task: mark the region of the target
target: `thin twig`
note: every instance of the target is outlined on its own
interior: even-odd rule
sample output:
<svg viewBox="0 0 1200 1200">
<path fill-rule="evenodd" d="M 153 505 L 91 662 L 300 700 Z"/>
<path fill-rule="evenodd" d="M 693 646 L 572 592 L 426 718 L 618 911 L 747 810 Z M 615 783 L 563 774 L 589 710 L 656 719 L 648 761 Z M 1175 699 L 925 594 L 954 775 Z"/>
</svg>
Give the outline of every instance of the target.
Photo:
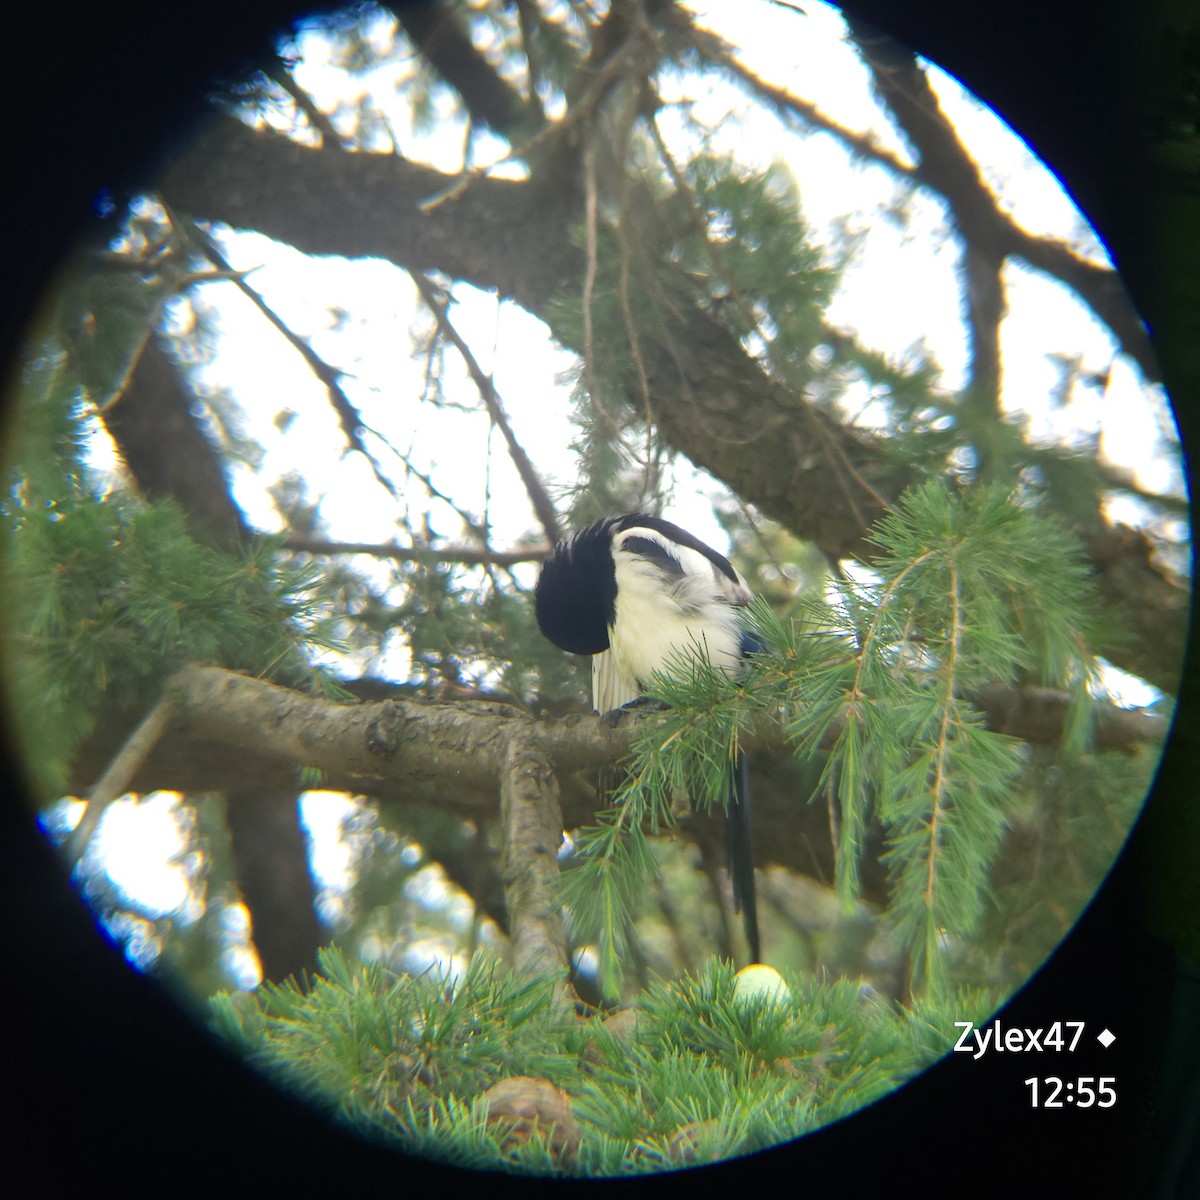
<svg viewBox="0 0 1200 1200">
<path fill-rule="evenodd" d="M 580 97 L 573 103 L 562 119 L 543 128 L 519 146 L 515 147 L 493 163 L 477 167 L 463 173 L 454 184 L 420 202 L 417 207 L 424 214 L 430 213 L 445 203 L 459 199 L 473 184 L 500 166 L 511 162 L 525 160 L 545 142 L 554 137 L 560 137 L 595 108 L 611 81 L 622 69 L 635 44 L 630 39 L 607 60 Z"/>
<path fill-rule="evenodd" d="M 701 56 L 726 69 L 750 89 L 767 100 L 783 114 L 800 119 L 805 125 L 830 134 L 847 146 L 853 153 L 882 165 L 902 178 L 912 178 L 917 170 L 879 144 L 873 134 L 854 131 L 840 124 L 817 108 L 815 104 L 763 80 L 735 57 L 729 44 L 708 31 L 692 28 L 692 41 Z"/>
<path fill-rule="evenodd" d="M 656 120 L 652 118 L 648 123 L 652 139 L 676 189 L 684 200 L 686 209 L 699 236 L 715 276 L 724 283 L 742 316 L 749 326 L 757 331 L 770 351 L 771 344 L 758 329 L 759 324 L 751 306 L 738 287 L 719 247 L 714 244 L 709 236 L 707 215 L 694 191 L 671 154 Z"/>
<path fill-rule="evenodd" d="M 619 298 L 623 321 L 639 383 L 643 408 L 643 418 L 646 428 L 646 445 L 642 492 L 644 497 L 651 497 L 652 491 L 654 456 L 654 422 L 648 378 L 629 298 L 629 283 L 631 252 L 628 231 L 632 222 L 629 203 L 629 174 L 623 163 L 635 113 L 632 104 L 627 103 L 620 134 L 616 141 L 616 148 L 622 160 L 618 212 L 619 282 Z"/>
<path fill-rule="evenodd" d="M 403 465 L 407 473 L 416 478 L 423 486 L 431 497 L 446 504 L 457 514 L 473 535 L 480 539 L 481 543 L 486 544 L 486 533 L 481 524 L 447 494 L 440 490 L 429 475 L 415 466 L 410 458 L 402 452 L 392 447 L 393 452 Z"/>
<path fill-rule="evenodd" d="M 174 701 L 164 694 L 125 742 L 101 777 L 90 790 L 82 816 L 65 844 L 65 852 L 72 866 L 79 862 L 104 813 L 110 804 L 128 791 L 130 782 L 165 731 L 175 711 Z"/>
<path fill-rule="evenodd" d="M 594 146 L 589 138 L 584 150 L 583 159 L 585 190 L 586 258 L 582 300 L 584 367 L 587 391 L 594 407 L 599 402 L 594 369 L 594 344 L 593 303 L 598 264 L 597 235 L 597 214 L 598 206 Z"/>
<path fill-rule="evenodd" d="M 509 550 L 494 550 L 488 547 L 449 546 L 436 549 L 417 546 L 403 546 L 392 543 L 346 542 L 318 538 L 294 536 L 281 542 L 283 549 L 316 555 L 340 556 L 360 554 L 402 562 L 460 564 L 475 566 L 489 565 L 506 568 L 522 563 L 541 561 L 549 552 L 550 547 L 547 543 Z"/>
<path fill-rule="evenodd" d="M 553 543 L 561 539 L 561 525 L 548 492 L 528 455 L 514 434 L 499 396 L 491 379 L 482 369 L 470 348 L 449 319 L 447 305 L 439 296 L 430 280 L 420 270 L 412 269 L 410 273 L 423 299 L 434 315 L 439 326 L 459 352 L 492 420 L 502 433 L 514 465 L 524 485 L 535 513 L 548 539 Z"/>
<path fill-rule="evenodd" d="M 293 331 L 266 302 L 262 296 L 245 281 L 245 274 L 233 270 L 212 238 L 198 225 L 192 224 L 189 232 L 197 240 L 206 256 L 210 258 L 251 301 L 268 321 L 298 353 L 312 372 L 326 389 L 350 449 L 361 453 L 368 463 L 377 481 L 399 502 L 401 497 L 394 483 L 385 475 L 361 438 L 360 429 L 368 427 L 340 384 L 341 371 L 327 362 L 316 353 L 308 342 Z M 373 434 L 386 442 L 382 435 L 372 429 Z"/>
</svg>

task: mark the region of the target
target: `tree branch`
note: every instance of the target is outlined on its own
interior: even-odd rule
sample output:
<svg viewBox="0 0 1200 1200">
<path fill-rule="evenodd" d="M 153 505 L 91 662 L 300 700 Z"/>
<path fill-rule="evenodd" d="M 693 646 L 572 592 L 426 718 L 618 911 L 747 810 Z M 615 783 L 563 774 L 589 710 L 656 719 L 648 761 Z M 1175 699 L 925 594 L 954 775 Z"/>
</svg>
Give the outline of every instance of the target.
<svg viewBox="0 0 1200 1200">
<path fill-rule="evenodd" d="M 698 51 L 708 60 L 728 71 L 753 93 L 763 98 L 785 118 L 798 119 L 804 126 L 829 133 L 859 157 L 880 164 L 901 178 L 914 176 L 914 169 L 878 142 L 873 134 L 851 130 L 820 110 L 815 104 L 763 80 L 735 57 L 732 47 L 708 31 L 693 29 L 691 36 Z"/>
<path fill-rule="evenodd" d="M 926 75 L 911 52 L 865 22 L 848 15 L 848 24 L 863 59 L 871 71 L 877 91 L 919 156 L 914 178 L 947 200 L 960 233 L 971 249 L 991 262 L 1010 256 L 1018 256 L 1068 285 L 1110 330 L 1124 353 L 1137 363 L 1147 379 L 1158 380 L 1161 373 L 1145 328 L 1133 309 L 1114 271 L 1085 262 L 1059 242 L 1030 235 L 1002 211 L 939 105 Z"/>
<path fill-rule="evenodd" d="M 439 327 L 451 341 L 459 352 L 492 420 L 499 429 L 507 445 L 510 457 L 522 481 L 536 516 L 548 540 L 553 544 L 561 540 L 562 532 L 556 511 L 545 486 L 524 449 L 515 436 L 500 398 L 490 377 L 484 373 L 470 348 L 449 319 L 447 302 L 440 297 L 427 277 L 415 269 L 411 274 L 423 300 L 433 313 Z"/>
<path fill-rule="evenodd" d="M 176 739 L 222 745 L 255 756 L 330 771 L 344 786 L 347 780 L 401 783 L 452 779 L 463 785 L 468 804 L 479 805 L 478 794 L 494 787 L 510 767 L 510 743 L 523 738 L 560 774 L 593 769 L 627 758 L 646 725 L 663 719 L 653 712 L 626 713 L 615 726 L 594 715 L 575 714 L 541 721 L 510 705 L 486 701 L 443 703 L 392 699 L 354 704 L 337 703 L 215 667 L 190 666 L 171 679 L 167 692 L 175 714 L 171 727 Z M 1049 689 L 1008 687 L 997 683 L 973 696 L 991 728 L 1038 743 L 1053 744 L 1061 739 L 1069 696 Z M 1124 749 L 1165 736 L 1166 719 L 1154 714 L 1097 704 L 1097 746 L 1101 749 Z M 787 744 L 781 729 L 763 729 L 742 743 L 748 751 L 785 748 Z M 154 786 L 171 787 L 170 781 L 160 776 Z"/>
<path fill-rule="evenodd" d="M 250 537 L 240 510 L 231 497 L 221 457 L 191 413 L 197 399 L 157 336 L 152 336 L 143 349 L 129 384 L 119 401 L 105 409 L 101 417 L 142 495 L 150 499 L 174 498 L 186 515 L 190 532 L 200 541 L 232 551 L 242 547 Z M 170 446 L 173 453 L 163 453 L 164 446 Z"/>
<path fill-rule="evenodd" d="M 558 868 L 557 856 L 564 829 L 556 771 L 535 736 L 512 737 L 504 759 L 500 785 L 504 853 L 502 867 L 514 970 L 537 972 L 557 971 L 565 976 L 569 963 L 557 884 Z"/>
<path fill-rule="evenodd" d="M 988 728 L 1034 744 L 1053 745 L 1062 740 L 1071 699 L 1064 693 L 1041 687 L 1014 687 L 992 683 L 972 696 L 972 702 L 986 715 Z M 1134 750 L 1138 745 L 1160 743 L 1166 734 L 1168 721 L 1163 715 L 1138 709 L 1127 709 L 1104 703 L 1095 705 L 1094 745 L 1097 750 Z"/>
<path fill-rule="evenodd" d="M 510 86 L 476 49 L 459 23 L 456 11 L 443 4 L 407 5 L 397 14 L 401 28 L 432 67 L 458 94 L 475 124 L 486 126 L 511 141 L 545 121 L 534 92 L 531 102 Z"/>
<path fill-rule="evenodd" d="M 66 844 L 65 852 L 72 865 L 80 860 L 107 807 L 119 797 L 129 791 L 132 780 L 166 730 L 173 716 L 173 705 L 168 696 L 164 696 L 149 712 L 121 748 L 108 768 L 89 792 L 84 812 Z"/>
<path fill-rule="evenodd" d="M 526 562 L 539 562 L 549 553 L 550 545 L 544 544 L 510 550 L 494 550 L 487 547 L 447 546 L 439 549 L 383 543 L 342 542 L 314 537 L 291 536 L 283 541 L 283 547 L 289 550 L 316 555 L 339 556 L 361 554 L 403 562 L 460 564 L 464 565 L 509 567 Z"/>
<path fill-rule="evenodd" d="M 175 209 L 199 220 L 224 222 L 235 228 L 256 229 L 314 256 L 379 257 L 417 270 L 437 270 L 496 290 L 537 313 L 582 273 L 583 257 L 568 235 L 576 210 L 570 189 L 484 176 L 428 213 L 421 206 L 431 195 L 447 196 L 459 179 L 398 156 L 309 147 L 270 130 L 255 130 L 233 117 L 219 117 L 166 172 L 160 191 Z M 506 232 L 499 245 L 493 234 L 499 228 Z"/>
<path fill-rule="evenodd" d="M 312 129 L 319 134 L 324 144 L 334 147 L 341 145 L 341 139 L 328 117 L 318 109 L 309 93 L 297 84 L 291 72 L 279 58 L 275 56 L 264 68 L 264 73 L 281 87 L 290 97 L 300 112 L 303 113 Z"/>
<path fill-rule="evenodd" d="M 122 770 L 121 791 L 179 790 L 192 793 L 241 787 L 242 793 L 292 799 L 300 789 L 300 768 L 320 768 L 324 788 L 436 807 L 479 821 L 495 817 L 506 794 L 508 837 L 517 836 L 538 860 L 528 876 L 515 858 L 505 869 L 510 930 L 519 930 L 530 962 L 558 958 L 545 911 L 544 891 L 549 865 L 545 847 L 557 847 L 560 832 L 591 823 L 598 798 L 578 774 L 628 759 L 638 738 L 663 717 L 655 712 L 627 713 L 615 727 L 595 715 L 576 714 L 539 720 L 509 705 L 482 701 L 435 703 L 389 699 L 346 706 L 216 668 L 190 666 L 171 679 L 166 700 L 174 714 L 165 732 L 131 775 Z M 796 803 L 797 780 L 781 728 L 763 728 L 742 743 L 755 765 L 755 830 L 761 868 L 773 863 L 797 873 L 832 878 L 834 857 L 824 808 Z M 990 728 L 1037 743 L 1054 744 L 1062 738 L 1069 699 L 1063 692 L 992 685 L 971 698 Z M 1095 748 L 1132 750 L 1165 736 L 1165 717 L 1099 703 L 1095 706 Z M 678 834 L 719 859 L 723 853 L 723 822 L 692 816 L 682 819 Z M 862 865 L 864 896 L 881 901 L 887 896 L 887 874 L 872 857 Z M 103 747 L 92 745 L 88 756 L 74 765 L 73 779 L 104 770 Z M 561 801 L 561 815 L 548 816 Z M 113 732 L 120 746 L 126 735 Z"/>
<path fill-rule="evenodd" d="M 308 342 L 292 331 L 256 290 L 247 283 L 243 274 L 234 272 L 215 242 L 203 229 L 193 223 L 187 234 L 196 239 L 205 255 L 222 271 L 228 273 L 228 277 L 296 351 L 326 390 L 350 448 L 363 455 L 377 480 L 393 497 L 399 499 L 398 491 L 394 483 L 384 475 L 374 457 L 369 453 L 360 435 L 363 419 L 341 386 L 341 371 L 331 366 L 314 351 Z"/>
</svg>

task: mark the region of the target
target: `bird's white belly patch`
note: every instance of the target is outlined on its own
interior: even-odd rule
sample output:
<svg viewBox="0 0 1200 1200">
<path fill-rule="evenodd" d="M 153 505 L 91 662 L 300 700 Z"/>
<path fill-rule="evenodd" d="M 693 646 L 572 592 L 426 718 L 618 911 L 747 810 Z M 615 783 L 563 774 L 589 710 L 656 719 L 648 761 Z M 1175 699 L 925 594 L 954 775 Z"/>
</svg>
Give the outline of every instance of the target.
<svg viewBox="0 0 1200 1200">
<path fill-rule="evenodd" d="M 636 679 L 643 688 L 655 672 L 668 670 L 676 659 L 690 655 L 704 658 L 731 674 L 737 669 L 740 647 L 735 618 L 728 606 L 711 604 L 707 615 L 698 613 L 698 619 L 687 619 L 667 597 L 622 596 L 618 593 L 618 617 L 612 635 L 611 652 L 620 677 Z"/>
</svg>

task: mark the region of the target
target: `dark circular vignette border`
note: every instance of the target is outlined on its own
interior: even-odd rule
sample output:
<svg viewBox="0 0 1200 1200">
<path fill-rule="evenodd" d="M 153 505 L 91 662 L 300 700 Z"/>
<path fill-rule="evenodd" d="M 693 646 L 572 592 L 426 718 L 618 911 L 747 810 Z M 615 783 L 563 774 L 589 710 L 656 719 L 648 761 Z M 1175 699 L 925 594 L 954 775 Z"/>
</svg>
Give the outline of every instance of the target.
<svg viewBox="0 0 1200 1200">
<path fill-rule="evenodd" d="M 830 1187 L 939 1196 L 1164 1196 L 1200 1196 L 1200 973 L 1194 960 L 1200 911 L 1200 690 L 1193 650 L 1185 669 L 1176 724 L 1144 817 L 1090 909 L 1049 962 L 999 1016 L 1006 1025 L 1036 1027 L 1067 1019 L 1103 1023 L 1122 1034 L 1101 1063 L 1080 1055 L 1071 1073 L 1117 1075 L 1121 1099 L 1110 1113 L 1029 1110 L 1022 1056 L 953 1056 L 869 1109 L 788 1147 L 693 1173 L 620 1181 L 626 1187 L 760 1186 L 788 1194 Z M 4 741 L 0 868 L 5 1048 L 0 1087 L 9 1099 L 3 1177 L 19 1184 L 120 1183 L 137 1191 L 184 1179 L 198 1191 L 242 1182 L 282 1187 L 463 1186 L 528 1196 L 553 1181 L 459 1175 L 361 1143 L 274 1089 L 214 1042 L 157 983 L 129 969 L 118 951 L 104 944 L 21 801 L 18 764 Z M 1116 0 L 1081 7 L 1075 0 L 1011 0 L 1003 5 L 946 0 L 851 0 L 844 6 L 907 43 L 955 76 L 1002 115 L 1059 176 L 1104 241 L 1155 338 L 1186 452 L 1196 445 L 1200 360 L 1200 255 L 1170 235 L 1200 218 L 1200 181 L 1151 168 L 1144 109 L 1156 90 L 1162 30 Z M 8 232 L 0 314 L 0 372 L 10 371 L 23 328 L 64 251 L 85 231 L 101 189 L 143 181 L 203 105 L 205 81 L 250 63 L 301 8 L 275 0 L 161 6 L 148 0 L 116 0 L 106 5 L 24 6 L 3 18 L 9 115 L 0 125 L 1 209 Z M 1200 27 L 1195 0 L 1177 0 L 1174 30 Z M 1155 916 L 1170 907 L 1177 920 L 1168 930 Z"/>
</svg>

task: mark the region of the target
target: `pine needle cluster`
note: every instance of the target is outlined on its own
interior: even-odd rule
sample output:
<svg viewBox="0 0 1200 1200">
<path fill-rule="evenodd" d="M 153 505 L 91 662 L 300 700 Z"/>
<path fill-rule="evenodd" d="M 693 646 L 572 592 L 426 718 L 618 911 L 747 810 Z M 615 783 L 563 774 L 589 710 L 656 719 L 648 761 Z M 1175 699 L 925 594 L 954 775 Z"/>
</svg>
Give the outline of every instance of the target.
<svg viewBox="0 0 1200 1200">
<path fill-rule="evenodd" d="M 895 1010 L 847 981 L 828 984 L 791 978 L 786 995 L 739 997 L 731 965 L 713 960 L 696 976 L 652 984 L 632 1010 L 580 1020 L 554 1004 L 552 980 L 519 980 L 478 959 L 454 984 L 429 974 L 416 978 L 393 974 L 377 964 L 353 967 L 335 950 L 321 957 L 323 975 L 304 987 L 294 981 L 212 1001 L 215 1027 L 253 1063 L 358 1132 L 406 1152 L 472 1168 L 577 1176 L 610 1176 L 654 1172 L 753 1152 L 800 1136 L 878 1099 L 949 1049 L 941 1029 L 954 1029 L 947 1012 Z M 956 997 L 955 1017 L 988 1010 L 986 998 Z M 507 1108 L 505 1084 L 526 1097 L 523 1109 Z"/>
</svg>

